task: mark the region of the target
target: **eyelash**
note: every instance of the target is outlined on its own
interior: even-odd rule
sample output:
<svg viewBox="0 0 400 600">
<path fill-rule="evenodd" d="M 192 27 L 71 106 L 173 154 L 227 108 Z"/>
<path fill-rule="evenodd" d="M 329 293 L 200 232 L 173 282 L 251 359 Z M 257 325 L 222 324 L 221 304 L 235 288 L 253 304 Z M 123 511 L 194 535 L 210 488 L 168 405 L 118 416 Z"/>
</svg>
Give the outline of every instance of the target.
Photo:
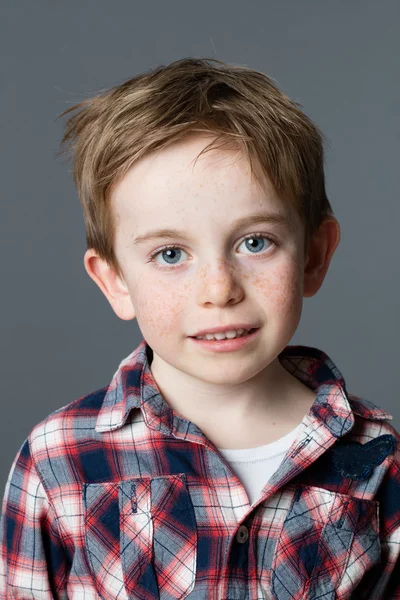
<svg viewBox="0 0 400 600">
<path fill-rule="evenodd" d="M 166 245 L 157 250 L 153 252 L 149 255 L 149 260 L 145 262 L 152 262 L 156 268 L 163 269 L 172 270 L 180 266 L 178 265 L 174 266 L 174 265 L 169 266 L 165 265 L 161 266 L 156 263 L 155 260 L 156 257 L 165 250 L 171 249 L 175 249 L 186 250 L 182 246 L 174 244 L 175 245 Z M 275 246 L 277 245 L 276 241 L 271 237 L 261 233 L 256 233 L 254 234 L 250 234 L 244 237 L 240 242 L 241 243 L 248 239 L 257 238 L 262 238 L 266 239 L 270 242 Z M 268 249 L 265 253 L 260 253 L 261 256 L 266 253 L 268 253 Z"/>
</svg>

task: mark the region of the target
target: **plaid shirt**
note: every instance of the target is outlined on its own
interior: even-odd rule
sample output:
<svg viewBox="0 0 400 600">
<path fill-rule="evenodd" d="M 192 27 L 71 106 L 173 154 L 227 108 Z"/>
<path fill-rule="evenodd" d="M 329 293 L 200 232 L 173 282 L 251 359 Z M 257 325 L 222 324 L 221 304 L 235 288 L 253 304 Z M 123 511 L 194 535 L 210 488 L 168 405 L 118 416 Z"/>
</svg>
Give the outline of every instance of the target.
<svg viewBox="0 0 400 600">
<path fill-rule="evenodd" d="M 1 520 L 0 597 L 6 599 L 124 599 L 259 600 L 263 599 L 384 600 L 400 598 L 400 436 L 388 421 L 392 416 L 365 399 L 349 394 L 343 377 L 331 359 L 322 351 L 308 346 L 287 346 L 279 356 L 282 366 L 317 393 L 314 404 L 302 422 L 302 427 L 273 477 L 266 483 L 259 499 L 250 506 L 244 486 L 213 444 L 196 425 L 172 410 L 162 397 L 150 370 L 152 350 L 144 340 L 120 365 L 110 384 L 59 409 L 35 427 L 15 458 L 6 487 Z"/>
</svg>

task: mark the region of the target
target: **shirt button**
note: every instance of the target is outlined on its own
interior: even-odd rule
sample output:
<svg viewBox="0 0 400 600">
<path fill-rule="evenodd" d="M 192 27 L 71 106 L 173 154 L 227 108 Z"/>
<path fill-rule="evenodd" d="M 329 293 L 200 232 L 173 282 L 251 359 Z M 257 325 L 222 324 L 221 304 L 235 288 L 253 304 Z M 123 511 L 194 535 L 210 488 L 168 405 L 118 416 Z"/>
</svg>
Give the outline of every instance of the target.
<svg viewBox="0 0 400 600">
<path fill-rule="evenodd" d="M 236 540 L 240 543 L 242 544 L 246 542 L 249 536 L 249 532 L 247 527 L 245 525 L 241 525 L 238 530 L 236 534 Z"/>
</svg>

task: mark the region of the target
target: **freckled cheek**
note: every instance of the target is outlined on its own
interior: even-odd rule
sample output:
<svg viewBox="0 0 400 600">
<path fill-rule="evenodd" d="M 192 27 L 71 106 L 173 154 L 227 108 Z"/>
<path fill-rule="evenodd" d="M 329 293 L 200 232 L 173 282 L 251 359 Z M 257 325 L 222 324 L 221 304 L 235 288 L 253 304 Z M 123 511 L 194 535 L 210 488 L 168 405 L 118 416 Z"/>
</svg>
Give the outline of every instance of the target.
<svg viewBox="0 0 400 600">
<path fill-rule="evenodd" d="M 141 328 L 144 334 L 149 333 L 153 333 L 160 337 L 169 336 L 174 332 L 179 331 L 182 327 L 182 315 L 187 308 L 187 296 L 176 288 L 169 286 L 166 289 L 161 282 L 147 282 L 143 281 L 134 295 L 134 303 L 136 311 L 136 317 Z"/>
<path fill-rule="evenodd" d="M 268 272 L 264 275 L 260 274 L 254 279 L 254 287 L 257 288 L 263 297 L 263 304 L 268 308 L 274 311 L 274 314 L 279 314 L 283 316 L 296 316 L 301 312 L 302 302 L 302 282 L 301 273 L 297 265 L 287 264 Z"/>
</svg>

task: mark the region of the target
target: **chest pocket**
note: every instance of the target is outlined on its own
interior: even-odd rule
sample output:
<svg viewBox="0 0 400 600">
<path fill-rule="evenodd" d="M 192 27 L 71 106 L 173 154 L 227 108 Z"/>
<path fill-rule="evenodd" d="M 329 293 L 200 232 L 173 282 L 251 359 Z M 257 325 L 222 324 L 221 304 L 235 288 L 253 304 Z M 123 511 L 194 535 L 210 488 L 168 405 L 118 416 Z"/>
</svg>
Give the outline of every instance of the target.
<svg viewBox="0 0 400 600">
<path fill-rule="evenodd" d="M 372 500 L 363 500 L 320 488 L 305 485 L 291 490 L 293 494 L 278 538 L 273 557 L 271 583 L 274 599 L 285 600 L 296 598 L 324 598 L 324 600 L 334 600 L 342 586 L 354 589 L 355 585 L 372 566 L 379 563 L 381 550 L 379 535 L 379 502 Z"/>
<path fill-rule="evenodd" d="M 84 484 L 83 493 L 85 540 L 85 548 L 90 570 L 100 597 L 107 600 L 124 599 L 169 600 L 186 598 L 195 585 L 197 550 L 197 531 L 194 512 L 184 473 L 157 477 L 145 477 L 110 483 Z"/>
</svg>

